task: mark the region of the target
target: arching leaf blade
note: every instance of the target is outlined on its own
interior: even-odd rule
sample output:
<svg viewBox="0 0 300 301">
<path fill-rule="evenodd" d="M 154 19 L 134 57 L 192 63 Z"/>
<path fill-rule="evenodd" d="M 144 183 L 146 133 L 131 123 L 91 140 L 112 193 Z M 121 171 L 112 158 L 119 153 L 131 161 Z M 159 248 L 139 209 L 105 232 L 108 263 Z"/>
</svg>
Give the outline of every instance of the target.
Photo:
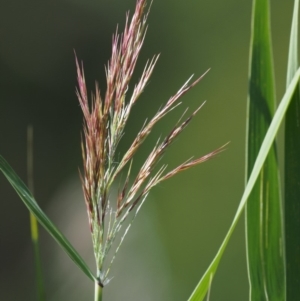
<svg viewBox="0 0 300 301">
<path fill-rule="evenodd" d="M 0 169 L 19 196 L 25 205 L 32 214 L 36 217 L 39 222 L 47 231 L 75 263 L 92 281 L 96 281 L 94 276 L 85 262 L 82 258 L 67 239 L 56 227 L 39 206 L 31 194 L 27 187 L 14 171 L 4 158 L 0 154 Z"/>
</svg>

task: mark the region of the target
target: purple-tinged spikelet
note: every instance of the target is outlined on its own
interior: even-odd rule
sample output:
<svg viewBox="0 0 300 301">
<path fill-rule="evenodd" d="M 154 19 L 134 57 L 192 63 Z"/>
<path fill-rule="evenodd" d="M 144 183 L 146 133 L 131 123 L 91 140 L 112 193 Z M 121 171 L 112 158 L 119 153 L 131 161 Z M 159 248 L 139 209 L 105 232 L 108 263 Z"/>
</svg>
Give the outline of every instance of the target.
<svg viewBox="0 0 300 301">
<path fill-rule="evenodd" d="M 154 186 L 180 172 L 205 161 L 219 153 L 223 148 L 218 149 L 200 158 L 187 161 L 164 175 L 167 166 L 162 166 L 157 173 L 153 175 L 153 171 L 157 163 L 168 147 L 190 122 L 200 108 L 184 121 L 175 126 L 171 132 L 159 143 L 154 147 L 130 186 L 129 183 L 131 164 L 128 170 L 125 182 L 117 197 L 115 212 L 109 206 L 109 192 L 112 184 L 123 169 L 132 159 L 157 122 L 178 105 L 178 99 L 191 89 L 203 78 L 204 74 L 189 85 L 191 78 L 167 102 L 142 128 L 127 151 L 121 159 L 119 163 L 115 163 L 115 153 L 119 142 L 124 133 L 124 129 L 132 108 L 143 91 L 153 71 L 159 56 L 155 56 L 147 62 L 139 81 L 134 87 L 131 97 L 125 101 L 127 92 L 144 40 L 147 28 L 146 23 L 149 11 L 145 11 L 146 7 L 146 0 L 137 0 L 135 11 L 130 21 L 128 12 L 126 16 L 125 29 L 121 35 L 117 32 L 113 35 L 112 44 L 112 54 L 106 69 L 106 83 L 107 87 L 104 100 L 102 99 L 97 83 L 90 104 L 88 97 L 83 68 L 76 59 L 78 86 L 77 94 L 84 118 L 84 123 L 82 144 L 83 170 L 81 178 L 91 231 L 99 281 L 101 285 L 105 284 L 110 266 L 104 272 L 103 263 L 117 234 L 120 230 L 124 221 L 132 210 L 143 200 Z M 105 218 L 109 214 L 109 220 L 105 225 Z"/>
</svg>

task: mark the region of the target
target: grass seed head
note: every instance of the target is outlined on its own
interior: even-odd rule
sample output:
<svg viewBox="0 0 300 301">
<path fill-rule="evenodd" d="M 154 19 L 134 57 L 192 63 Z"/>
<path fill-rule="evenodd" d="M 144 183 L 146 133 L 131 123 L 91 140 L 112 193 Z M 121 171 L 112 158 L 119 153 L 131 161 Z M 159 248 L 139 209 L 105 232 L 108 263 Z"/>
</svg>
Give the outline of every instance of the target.
<svg viewBox="0 0 300 301">
<path fill-rule="evenodd" d="M 139 81 L 134 87 L 131 97 L 127 98 L 127 92 L 145 37 L 147 29 L 147 19 L 149 12 L 146 8 L 146 0 L 137 0 L 135 10 L 131 18 L 127 12 L 124 31 L 120 34 L 116 31 L 112 39 L 112 52 L 111 57 L 106 67 L 106 92 L 103 99 L 97 84 L 94 92 L 89 103 L 83 67 L 76 58 L 78 88 L 76 92 L 84 118 L 82 143 L 83 173 L 80 174 L 92 237 L 99 281 L 101 285 L 105 284 L 111 263 L 105 271 L 103 264 L 106 256 L 129 213 L 140 203 L 137 212 L 151 189 L 159 183 L 170 178 L 180 172 L 188 169 L 213 157 L 224 149 L 218 149 L 200 158 L 187 161 L 165 174 L 166 165 L 164 165 L 153 175 L 154 169 L 167 149 L 189 123 L 199 110 L 199 108 L 183 122 L 179 122 L 163 140 L 155 146 L 141 167 L 132 184 L 129 183 L 132 159 L 155 125 L 178 105 L 178 100 L 201 80 L 206 73 L 190 84 L 192 76 L 142 128 L 120 161 L 116 163 L 115 155 L 118 144 L 124 133 L 124 129 L 130 114 L 132 107 L 137 101 L 147 84 L 160 55 L 155 56 L 147 62 Z M 111 186 L 130 160 L 131 161 L 123 187 L 119 191 L 116 201 L 115 211 L 109 208 L 109 194 Z M 121 239 L 121 244 L 129 227 Z M 105 223 L 107 214 L 110 220 Z"/>
</svg>

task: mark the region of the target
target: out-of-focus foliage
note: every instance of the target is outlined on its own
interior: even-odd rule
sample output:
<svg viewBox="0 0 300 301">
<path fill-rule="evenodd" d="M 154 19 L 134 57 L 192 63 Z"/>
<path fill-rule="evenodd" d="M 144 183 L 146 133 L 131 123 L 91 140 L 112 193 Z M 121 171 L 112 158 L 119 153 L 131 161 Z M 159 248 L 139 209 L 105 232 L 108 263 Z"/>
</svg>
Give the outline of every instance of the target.
<svg viewBox="0 0 300 301">
<path fill-rule="evenodd" d="M 299 155 L 300 149 L 300 95 L 299 85 L 296 89 L 290 106 L 287 112 L 285 126 L 285 222 L 286 262 L 286 297 L 288 301 L 297 299 L 300 293 L 300 238 L 297 231 L 300 226 L 300 205 L 299 201 L 300 195 L 300 159 Z M 298 60 L 298 36 L 299 0 L 295 0 L 290 38 L 287 77 L 287 86 L 290 82 L 299 65 Z"/>
</svg>

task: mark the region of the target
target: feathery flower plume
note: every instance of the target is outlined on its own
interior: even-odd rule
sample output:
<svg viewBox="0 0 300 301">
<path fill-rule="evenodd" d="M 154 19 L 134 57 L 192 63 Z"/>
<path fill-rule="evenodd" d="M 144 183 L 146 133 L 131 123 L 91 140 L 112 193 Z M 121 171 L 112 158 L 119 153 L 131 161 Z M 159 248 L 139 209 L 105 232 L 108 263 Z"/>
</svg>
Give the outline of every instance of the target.
<svg viewBox="0 0 300 301">
<path fill-rule="evenodd" d="M 150 190 L 159 183 L 170 178 L 180 172 L 205 161 L 211 158 L 224 149 L 222 147 L 200 158 L 186 161 L 165 175 L 166 165 L 162 166 L 154 175 L 153 169 L 168 147 L 189 123 L 201 107 L 183 122 L 179 122 L 163 140 L 155 146 L 136 176 L 131 186 L 129 181 L 132 159 L 157 122 L 178 105 L 178 100 L 201 80 L 205 74 L 190 84 L 191 77 L 168 102 L 141 129 L 120 162 L 116 163 L 115 155 L 118 144 L 124 133 L 124 128 L 133 106 L 143 91 L 153 71 L 159 56 L 155 56 L 147 62 L 139 82 L 135 85 L 131 97 L 126 101 L 128 87 L 136 65 L 138 57 L 142 47 L 147 29 L 146 23 L 149 11 L 146 11 L 146 0 L 137 0 L 134 14 L 130 20 L 127 12 L 124 32 L 120 35 L 118 31 L 113 35 L 112 44 L 112 54 L 106 69 L 107 91 L 102 99 L 97 83 L 91 101 L 91 106 L 89 102 L 83 68 L 76 59 L 78 84 L 77 95 L 84 117 L 84 136 L 82 141 L 83 171 L 81 178 L 90 227 L 97 269 L 97 274 L 99 281 L 99 285 L 104 286 L 107 282 L 107 278 L 114 256 L 108 267 L 104 269 L 104 260 L 124 222 L 131 211 L 135 209 L 135 216 Z M 109 193 L 112 184 L 127 164 L 130 163 L 124 185 L 119 191 L 116 201 L 116 208 L 114 212 L 109 205 Z M 117 252 L 131 224 L 130 223 L 124 234 L 116 251 Z"/>
</svg>

